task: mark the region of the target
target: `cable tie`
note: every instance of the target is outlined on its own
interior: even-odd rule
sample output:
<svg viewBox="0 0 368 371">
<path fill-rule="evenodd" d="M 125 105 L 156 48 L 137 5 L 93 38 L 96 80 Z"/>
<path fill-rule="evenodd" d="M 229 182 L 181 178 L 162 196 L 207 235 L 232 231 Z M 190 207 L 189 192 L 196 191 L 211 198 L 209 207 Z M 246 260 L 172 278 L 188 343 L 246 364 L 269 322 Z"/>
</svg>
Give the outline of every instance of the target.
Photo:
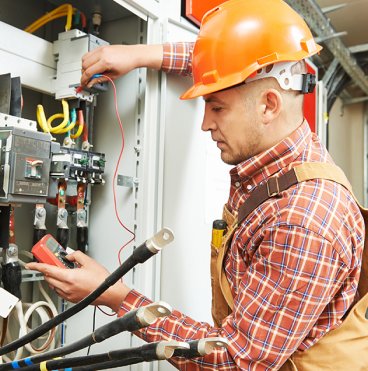
<svg viewBox="0 0 368 371">
<path fill-rule="evenodd" d="M 47 361 L 44 361 L 40 363 L 40 371 L 49 371 L 47 368 Z"/>
<path fill-rule="evenodd" d="M 31 357 L 27 357 L 29 358 L 24 359 L 24 363 L 29 366 L 33 365 L 33 363 L 31 359 Z"/>
<path fill-rule="evenodd" d="M 18 361 L 13 361 L 11 364 L 14 370 L 15 369 L 20 369 L 21 367 L 19 365 Z"/>
</svg>

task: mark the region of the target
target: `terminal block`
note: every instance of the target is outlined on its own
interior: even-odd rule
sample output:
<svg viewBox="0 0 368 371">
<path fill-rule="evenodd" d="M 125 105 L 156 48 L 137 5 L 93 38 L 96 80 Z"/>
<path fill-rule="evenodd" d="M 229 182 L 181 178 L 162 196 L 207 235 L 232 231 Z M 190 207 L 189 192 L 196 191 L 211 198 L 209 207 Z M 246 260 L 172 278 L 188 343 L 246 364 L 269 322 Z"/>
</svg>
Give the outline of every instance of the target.
<svg viewBox="0 0 368 371">
<path fill-rule="evenodd" d="M 61 147 L 61 153 L 54 153 L 52 157 L 50 173 L 51 177 L 59 179 L 61 178 L 69 181 L 74 180 L 78 182 L 82 182 L 94 184 L 104 184 L 105 182 L 102 176 L 105 168 L 105 154 L 101 153 L 83 151 L 70 148 Z"/>
</svg>

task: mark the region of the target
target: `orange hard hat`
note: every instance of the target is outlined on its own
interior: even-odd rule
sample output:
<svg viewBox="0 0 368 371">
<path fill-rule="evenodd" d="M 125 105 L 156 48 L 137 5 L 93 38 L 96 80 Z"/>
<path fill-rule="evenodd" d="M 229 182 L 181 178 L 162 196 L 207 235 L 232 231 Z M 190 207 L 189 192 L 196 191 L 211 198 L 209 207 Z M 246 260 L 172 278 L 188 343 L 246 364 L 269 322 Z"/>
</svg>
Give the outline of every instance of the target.
<svg viewBox="0 0 368 371">
<path fill-rule="evenodd" d="M 279 62 L 294 61 L 299 61 L 319 52 L 323 48 L 315 42 L 310 30 L 301 16 L 282 0 L 230 0 L 204 14 L 199 33 L 194 47 L 192 64 L 194 85 L 180 97 L 184 99 L 189 99 L 208 94 L 236 85 L 243 82 L 258 70 L 265 66 Z"/>
</svg>

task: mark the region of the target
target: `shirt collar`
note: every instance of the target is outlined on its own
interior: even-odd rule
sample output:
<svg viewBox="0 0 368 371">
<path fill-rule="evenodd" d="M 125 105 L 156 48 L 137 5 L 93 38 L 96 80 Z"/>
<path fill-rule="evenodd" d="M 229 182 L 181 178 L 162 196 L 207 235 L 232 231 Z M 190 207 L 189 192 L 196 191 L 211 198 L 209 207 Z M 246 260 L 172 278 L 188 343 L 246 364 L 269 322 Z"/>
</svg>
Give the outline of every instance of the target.
<svg viewBox="0 0 368 371">
<path fill-rule="evenodd" d="M 295 131 L 278 143 L 269 149 L 239 164 L 230 171 L 232 181 L 238 181 L 245 182 L 250 181 L 256 185 L 268 178 L 282 169 L 287 168 L 302 152 L 306 147 L 311 138 L 312 133 L 306 120 L 305 119 L 301 125 Z"/>
</svg>

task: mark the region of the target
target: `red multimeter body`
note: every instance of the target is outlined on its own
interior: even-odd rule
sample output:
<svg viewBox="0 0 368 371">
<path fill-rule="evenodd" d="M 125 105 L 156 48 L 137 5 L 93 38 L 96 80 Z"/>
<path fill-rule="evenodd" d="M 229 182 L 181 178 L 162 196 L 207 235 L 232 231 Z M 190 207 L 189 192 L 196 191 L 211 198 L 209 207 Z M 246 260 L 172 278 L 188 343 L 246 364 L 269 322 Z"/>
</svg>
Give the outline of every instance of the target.
<svg viewBox="0 0 368 371">
<path fill-rule="evenodd" d="M 67 254 L 66 250 L 62 247 L 52 235 L 47 234 L 34 245 L 32 249 L 32 253 L 38 262 L 44 263 L 57 266 L 63 268 L 75 268 L 75 263 L 68 261 L 65 257 Z"/>
</svg>

